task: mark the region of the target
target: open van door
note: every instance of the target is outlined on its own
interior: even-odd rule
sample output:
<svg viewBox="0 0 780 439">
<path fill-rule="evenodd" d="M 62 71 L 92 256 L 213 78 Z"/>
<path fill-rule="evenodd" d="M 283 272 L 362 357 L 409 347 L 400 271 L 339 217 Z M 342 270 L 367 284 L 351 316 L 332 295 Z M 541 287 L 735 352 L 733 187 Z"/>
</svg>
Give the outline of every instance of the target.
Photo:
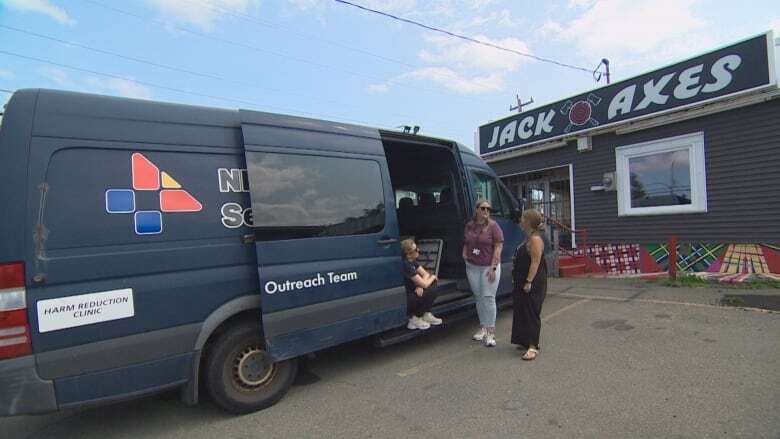
<svg viewBox="0 0 780 439">
<path fill-rule="evenodd" d="M 394 198 L 383 147 L 377 130 L 343 124 L 242 110 L 241 115 L 261 294 L 262 324 L 268 354 L 277 362 L 402 325 L 406 320 L 406 299 L 403 284 L 399 237 Z"/>
</svg>

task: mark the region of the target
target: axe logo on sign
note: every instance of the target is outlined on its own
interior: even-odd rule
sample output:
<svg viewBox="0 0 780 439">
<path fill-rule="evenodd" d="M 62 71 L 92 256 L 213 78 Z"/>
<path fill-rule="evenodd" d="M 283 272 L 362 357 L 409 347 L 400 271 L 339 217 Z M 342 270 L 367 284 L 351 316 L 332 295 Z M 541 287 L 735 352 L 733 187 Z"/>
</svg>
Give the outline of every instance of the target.
<svg viewBox="0 0 780 439">
<path fill-rule="evenodd" d="M 185 189 L 166 171 L 160 171 L 158 167 L 141 153 L 133 153 L 131 157 L 132 181 L 132 189 L 107 189 L 105 193 L 105 200 L 106 212 L 110 214 L 133 214 L 136 235 L 151 235 L 163 233 L 163 213 L 176 213 L 199 212 L 203 207 L 201 203 Z M 159 196 L 159 206 L 140 207 L 136 206 L 135 191 L 156 191 Z"/>
<path fill-rule="evenodd" d="M 586 100 L 580 100 L 573 103 L 568 99 L 560 109 L 560 113 L 564 115 L 568 115 L 569 123 L 563 130 L 564 133 L 568 133 L 575 126 L 579 127 L 587 124 L 592 127 L 598 126 L 599 122 L 593 118 L 593 106 L 597 106 L 601 102 L 601 98 L 593 93 L 589 93 Z"/>
</svg>

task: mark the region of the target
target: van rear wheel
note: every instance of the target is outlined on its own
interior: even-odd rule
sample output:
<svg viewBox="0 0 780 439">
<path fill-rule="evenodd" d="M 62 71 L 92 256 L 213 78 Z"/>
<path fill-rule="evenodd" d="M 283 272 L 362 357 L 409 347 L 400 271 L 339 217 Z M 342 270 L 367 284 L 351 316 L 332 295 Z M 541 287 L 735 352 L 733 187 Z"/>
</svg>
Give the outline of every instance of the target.
<svg viewBox="0 0 780 439">
<path fill-rule="evenodd" d="M 207 390 L 216 404 L 226 411 L 237 414 L 245 414 L 271 406 L 283 397 L 290 387 L 296 375 L 298 367 L 297 359 L 275 362 L 271 361 L 264 348 L 264 341 L 260 331 L 259 322 L 243 322 L 232 327 L 218 337 L 209 352 L 205 364 L 204 379 Z"/>
</svg>

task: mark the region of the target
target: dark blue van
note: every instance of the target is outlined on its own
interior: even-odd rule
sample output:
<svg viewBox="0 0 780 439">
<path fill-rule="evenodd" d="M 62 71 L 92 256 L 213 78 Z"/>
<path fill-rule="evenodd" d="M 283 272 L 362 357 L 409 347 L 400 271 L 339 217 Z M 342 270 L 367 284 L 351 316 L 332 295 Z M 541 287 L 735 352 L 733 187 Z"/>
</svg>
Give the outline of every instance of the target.
<svg viewBox="0 0 780 439">
<path fill-rule="evenodd" d="M 197 403 L 200 381 L 219 406 L 239 414 L 269 406 L 281 398 L 294 380 L 300 356 L 354 339 L 401 330 L 407 321 L 399 239 L 410 236 L 434 248 L 432 261 L 440 279 L 434 312 L 445 313 L 473 306 L 461 255 L 463 228 L 478 197 L 489 198 L 506 238 L 502 263 L 506 264 L 523 234 L 511 219 L 519 207 L 490 168 L 470 150 L 447 140 L 331 122 L 250 111 L 207 108 L 48 90 L 19 90 L 7 102 L 0 133 L 0 415 L 30 414 L 125 399 L 179 387 L 186 403 Z M 504 267 L 499 294 L 510 291 L 509 267 Z"/>
</svg>

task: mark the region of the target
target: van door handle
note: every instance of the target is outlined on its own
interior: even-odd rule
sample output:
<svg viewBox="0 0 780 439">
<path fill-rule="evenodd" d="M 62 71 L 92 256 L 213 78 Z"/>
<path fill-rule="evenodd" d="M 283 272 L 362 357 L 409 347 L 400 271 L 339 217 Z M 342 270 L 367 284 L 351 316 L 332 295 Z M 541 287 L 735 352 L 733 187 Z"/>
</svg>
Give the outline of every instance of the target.
<svg viewBox="0 0 780 439">
<path fill-rule="evenodd" d="M 393 238 L 388 238 L 390 239 L 381 239 L 377 241 L 376 241 L 378 245 L 388 245 L 397 242 L 397 239 Z"/>
<path fill-rule="evenodd" d="M 246 234 L 242 236 L 242 241 L 244 244 L 248 244 L 256 242 L 255 241 L 255 234 Z"/>
</svg>

